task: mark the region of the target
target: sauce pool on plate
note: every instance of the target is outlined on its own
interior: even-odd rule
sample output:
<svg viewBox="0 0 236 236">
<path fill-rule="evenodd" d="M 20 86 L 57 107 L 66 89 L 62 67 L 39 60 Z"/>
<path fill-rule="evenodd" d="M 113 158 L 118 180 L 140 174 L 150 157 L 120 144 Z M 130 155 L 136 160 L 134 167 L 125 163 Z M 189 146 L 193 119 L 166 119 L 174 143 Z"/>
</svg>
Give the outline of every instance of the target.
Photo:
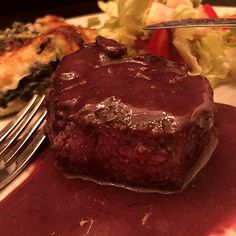
<svg viewBox="0 0 236 236">
<path fill-rule="evenodd" d="M 230 106 L 217 104 L 217 110 L 216 123 L 219 135 L 219 144 L 210 162 L 199 174 L 195 182 L 182 193 L 169 195 L 138 193 L 114 187 L 98 185 L 94 183 L 77 179 L 68 179 L 55 167 L 53 153 L 47 147 L 36 160 L 36 168 L 33 174 L 22 184 L 0 203 L 0 235 L 8 236 L 17 235 L 31 236 L 54 235 L 66 236 L 83 235 L 157 235 L 162 236 L 170 235 L 181 236 L 190 235 L 195 236 L 218 235 L 224 235 L 225 230 L 230 227 L 236 226 L 236 152 L 236 141 L 235 137 L 236 127 L 236 108 Z"/>
</svg>

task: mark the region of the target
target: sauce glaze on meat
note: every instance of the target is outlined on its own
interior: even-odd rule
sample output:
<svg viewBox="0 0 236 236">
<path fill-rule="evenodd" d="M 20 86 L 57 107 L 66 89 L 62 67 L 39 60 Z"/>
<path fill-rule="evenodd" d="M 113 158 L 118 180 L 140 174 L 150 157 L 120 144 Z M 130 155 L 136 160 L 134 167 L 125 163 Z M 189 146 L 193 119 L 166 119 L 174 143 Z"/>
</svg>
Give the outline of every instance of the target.
<svg viewBox="0 0 236 236">
<path fill-rule="evenodd" d="M 214 119 L 215 107 L 213 101 L 213 92 L 207 79 L 199 75 L 191 76 L 186 65 L 170 61 L 147 54 L 133 57 L 128 57 L 126 47 L 113 40 L 97 37 L 95 43 L 85 45 L 83 49 L 65 57 L 59 65 L 54 75 L 53 81 L 53 88 L 47 99 L 47 124 L 45 130 L 57 158 L 63 166 L 75 173 L 86 175 L 102 180 L 106 180 L 137 187 L 154 188 L 165 190 L 175 190 L 179 189 L 198 172 L 210 157 L 216 145 L 216 139 L 214 135 Z"/>
</svg>

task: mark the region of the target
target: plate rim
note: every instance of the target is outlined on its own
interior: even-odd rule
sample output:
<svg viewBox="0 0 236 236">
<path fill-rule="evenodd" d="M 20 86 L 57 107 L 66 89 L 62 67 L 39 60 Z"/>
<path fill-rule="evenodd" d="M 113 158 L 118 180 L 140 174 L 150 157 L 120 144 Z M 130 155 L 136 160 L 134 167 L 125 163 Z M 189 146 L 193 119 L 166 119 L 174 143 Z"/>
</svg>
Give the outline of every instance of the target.
<svg viewBox="0 0 236 236">
<path fill-rule="evenodd" d="M 19 186 L 25 181 L 26 181 L 29 176 L 33 173 L 34 169 L 34 164 L 32 163 L 27 167 L 26 167 L 24 171 L 18 176 L 9 184 L 4 188 L 0 191 L 0 203 Z M 98 16 L 99 17 L 103 17 L 103 21 L 108 18 L 108 17 L 109 16 L 102 12 L 96 12 L 98 13 L 93 13 L 76 16 L 68 18 L 65 18 L 66 21 L 71 24 L 80 24 L 85 27 L 87 27 L 87 25 L 85 24 L 89 17 L 94 17 Z M 228 9 L 229 10 L 232 11 L 234 10 L 236 14 L 236 5 L 235 7 L 231 6 L 230 7 L 226 6 L 213 6 L 216 11 L 218 12 L 222 12 L 226 13 Z M 236 92 L 235 87 L 234 87 L 230 89 L 232 89 Z M 0 127 L 2 126 L 1 123 L 1 119 L 0 122 Z M 233 106 L 236 106 L 236 103 L 234 103 Z M 223 93 L 220 90 L 219 93 Z M 233 105 L 228 103 L 227 103 L 229 105 Z M 231 85 L 226 85 L 229 86 Z M 219 102 L 221 101 L 216 101 Z"/>
</svg>

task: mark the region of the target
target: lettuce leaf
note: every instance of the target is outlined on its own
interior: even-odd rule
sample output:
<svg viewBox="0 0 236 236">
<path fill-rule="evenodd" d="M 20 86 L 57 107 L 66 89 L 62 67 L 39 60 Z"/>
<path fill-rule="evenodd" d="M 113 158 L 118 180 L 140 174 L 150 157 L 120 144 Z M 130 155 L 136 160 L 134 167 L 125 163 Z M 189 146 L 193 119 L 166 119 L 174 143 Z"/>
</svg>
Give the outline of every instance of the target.
<svg viewBox="0 0 236 236">
<path fill-rule="evenodd" d="M 173 18 L 177 20 L 177 19 L 194 18 L 202 18 L 206 17 L 206 16 L 202 8 L 203 7 L 192 8 L 194 7 L 190 6 L 181 4 L 174 9 L 173 16 Z"/>
<path fill-rule="evenodd" d="M 99 8 L 111 17 L 105 23 L 103 27 L 97 30 L 97 34 L 101 35 L 105 37 L 114 39 L 126 45 L 130 54 L 134 47 L 134 43 L 138 34 L 144 34 L 147 38 L 152 32 L 143 32 L 142 29 L 144 25 L 170 20 L 180 17 L 183 17 L 186 13 L 185 18 L 192 16 L 193 4 L 193 0 L 144 0 L 140 1 L 134 0 L 117 0 L 103 1 L 99 0 L 98 3 Z M 180 13 L 177 14 L 175 9 L 179 9 L 176 11 Z M 195 14 L 197 18 L 197 12 L 197 9 Z M 199 0 L 197 2 L 201 3 Z"/>
<path fill-rule="evenodd" d="M 134 45 L 137 35 L 141 34 L 148 38 L 151 31 L 142 32 L 142 29 L 144 25 L 155 23 L 162 21 L 183 19 L 188 18 L 202 18 L 207 17 L 201 5 L 201 0 L 144 0 L 140 1 L 136 0 L 111 0 L 107 2 L 99 1 L 98 4 L 101 9 L 110 16 L 110 19 L 105 22 L 104 26 L 96 31 L 101 35 L 105 37 L 114 39 L 127 46 L 129 54 L 135 54 Z M 236 78 L 236 69 L 233 68 L 236 63 L 236 32 L 230 30 L 226 30 L 206 28 L 191 28 L 187 29 L 176 29 L 173 33 L 173 43 L 186 63 L 190 66 L 192 74 L 201 74 L 207 77 L 213 86 L 214 87 L 223 82 L 225 82 L 231 77 Z"/>
<path fill-rule="evenodd" d="M 191 28 L 189 29 L 176 29 L 173 35 L 173 44 L 177 49 L 184 60 L 189 66 L 191 68 L 192 74 L 201 74 L 207 77 L 213 87 L 215 87 L 219 84 L 226 82 L 232 77 L 236 78 L 236 71 L 234 68 L 236 61 L 236 43 L 226 41 L 231 37 L 236 38 L 235 30 L 227 30 L 208 28 Z M 204 11 L 200 8 L 193 8 L 186 6 L 181 5 L 177 7 L 174 11 L 174 19 L 193 18 L 197 18 L 204 17 Z"/>
<path fill-rule="evenodd" d="M 153 2 L 150 7 L 146 10 L 144 18 L 144 24 L 147 25 L 148 25 L 164 21 L 172 20 L 173 18 L 173 8 L 170 7 L 166 5 L 159 2 Z"/>
<path fill-rule="evenodd" d="M 101 35 L 105 37 L 114 39 L 124 44 L 129 48 L 131 52 L 137 34 L 141 31 L 144 24 L 144 16 L 146 10 L 150 4 L 150 0 L 135 1 L 137 0 L 114 0 L 106 2 L 100 1 L 97 3 L 101 10 L 102 10 L 110 16 L 110 19 L 105 22 L 104 26 L 96 31 Z"/>
<path fill-rule="evenodd" d="M 112 17 L 112 16 L 117 17 L 118 17 L 118 6 L 116 1 L 111 1 L 111 0 L 107 2 L 102 1 L 98 1 L 98 7 L 104 12 L 108 15 Z"/>
<path fill-rule="evenodd" d="M 220 29 L 204 29 L 196 28 L 185 32 L 183 35 L 180 30 L 176 30 L 174 37 L 173 43 L 178 50 L 185 62 L 189 65 L 191 69 L 193 74 L 201 74 L 207 77 L 211 83 L 213 87 L 217 86 L 220 83 L 227 81 L 230 76 L 231 66 L 231 57 L 229 48 L 224 42 L 225 31 Z"/>
</svg>

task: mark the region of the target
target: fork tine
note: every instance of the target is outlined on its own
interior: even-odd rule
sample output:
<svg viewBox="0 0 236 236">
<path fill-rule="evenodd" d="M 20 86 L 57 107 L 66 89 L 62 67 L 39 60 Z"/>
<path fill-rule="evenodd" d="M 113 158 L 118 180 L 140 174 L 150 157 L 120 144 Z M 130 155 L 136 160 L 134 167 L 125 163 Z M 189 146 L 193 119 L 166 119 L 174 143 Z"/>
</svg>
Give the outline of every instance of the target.
<svg viewBox="0 0 236 236">
<path fill-rule="evenodd" d="M 39 95 L 34 95 L 33 97 L 22 111 L 17 115 L 15 119 L 8 123 L 0 132 L 0 142 L 2 142 L 5 137 L 13 130 L 18 123 L 22 120 L 26 113 L 27 113 L 34 103 L 38 96 Z"/>
<path fill-rule="evenodd" d="M 7 166 L 9 167 L 2 170 L 0 170 L 0 189 L 4 187 L 9 183 L 24 169 L 31 159 L 32 156 L 41 144 L 45 138 L 45 136 L 42 129 L 38 129 L 40 130 L 37 130 L 35 135 L 32 140 L 32 141 L 17 158 L 15 162 L 11 163 L 11 165 Z"/>
<path fill-rule="evenodd" d="M 47 112 L 46 109 L 42 109 L 42 111 L 40 111 L 35 120 L 32 121 L 27 127 L 25 132 L 24 133 L 23 137 L 19 139 L 19 140 L 13 148 L 11 148 L 9 152 L 8 151 L 6 155 L 3 155 L 5 163 L 5 166 L 16 156 L 23 146 L 29 139 L 31 136 L 40 125 L 43 121 L 45 117 Z"/>
<path fill-rule="evenodd" d="M 0 155 L 4 153 L 5 151 L 13 142 L 19 135 L 23 130 L 25 127 L 34 116 L 38 109 L 41 105 L 43 102 L 45 98 L 45 95 L 40 96 L 38 101 L 37 99 L 30 107 L 30 109 L 26 110 L 29 112 L 25 112 L 23 117 L 21 118 L 22 122 L 18 122 L 18 124 L 13 127 L 11 131 L 15 132 L 9 137 L 7 137 L 11 134 L 8 132 L 8 136 L 5 135 L 5 138 L 1 141 L 3 142 L 0 147 Z"/>
</svg>

